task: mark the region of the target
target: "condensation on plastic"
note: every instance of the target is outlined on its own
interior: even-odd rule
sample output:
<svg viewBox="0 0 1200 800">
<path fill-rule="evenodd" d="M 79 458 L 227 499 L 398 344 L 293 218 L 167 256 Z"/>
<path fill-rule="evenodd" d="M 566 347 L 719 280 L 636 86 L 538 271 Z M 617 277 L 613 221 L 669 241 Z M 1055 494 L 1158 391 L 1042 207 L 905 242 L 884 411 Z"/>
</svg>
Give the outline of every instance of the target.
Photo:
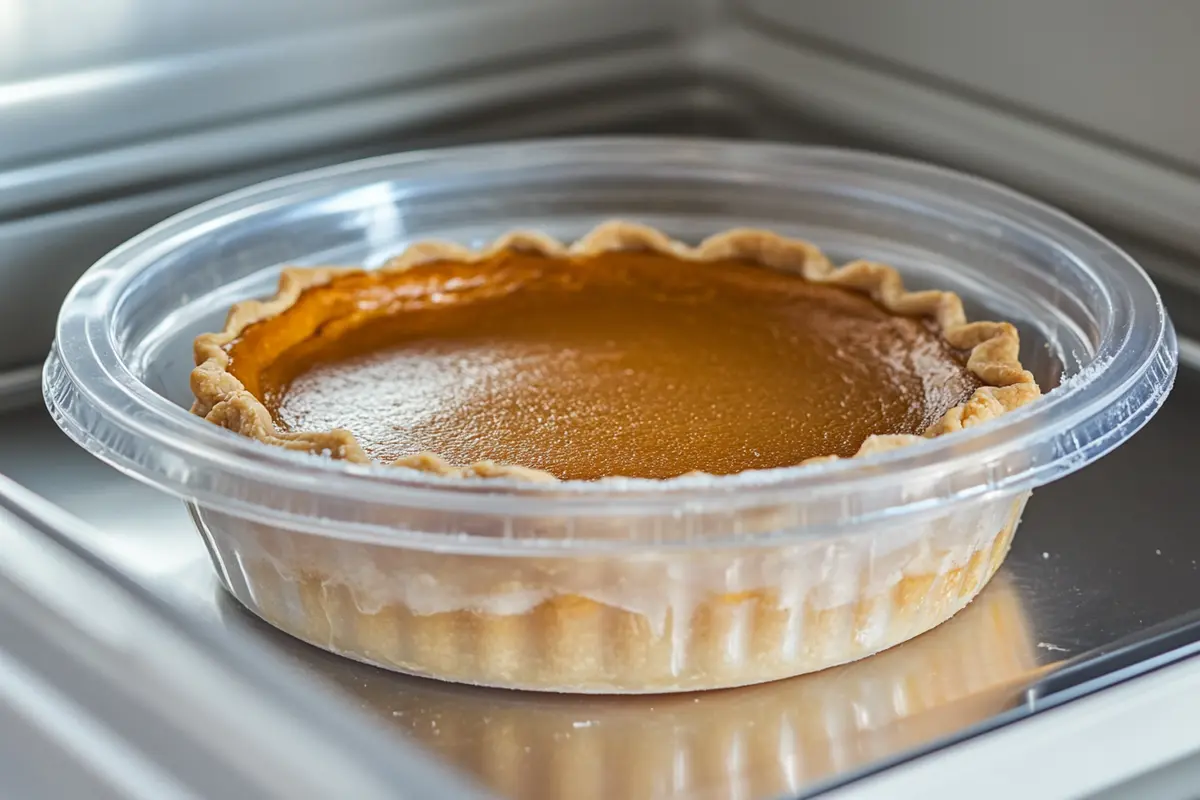
<svg viewBox="0 0 1200 800">
<path fill-rule="evenodd" d="M 386 667 L 470 682 L 579 691 L 646 691 L 747 683 L 802 672 L 868 655 L 936 625 L 970 601 L 1002 560 L 1029 490 L 1083 467 L 1133 435 L 1163 403 L 1175 373 L 1175 335 L 1152 283 L 1128 256 L 1071 218 L 998 186 L 936 168 L 862 153 L 771 145 L 679 140 L 575 140 L 430 151 L 365 161 L 264 184 L 176 216 L 109 255 L 86 274 L 65 302 L 45 380 L 46 401 L 66 433 L 110 464 L 188 500 L 226 586 L 251 609 L 302 639 Z M 869 458 L 719 477 L 545 485 L 444 479 L 393 468 L 343 464 L 267 447 L 206 424 L 186 412 L 192 337 L 219 327 L 224 310 L 239 298 L 269 295 L 283 264 L 379 263 L 411 241 L 438 237 L 477 246 L 514 227 L 535 227 L 567 240 L 614 216 L 646 222 L 688 241 L 734 226 L 751 225 L 813 240 L 838 260 L 869 258 L 897 265 L 909 286 L 953 289 L 965 298 L 972 318 L 1009 318 L 1022 328 L 1022 358 L 1050 393 L 1038 403 L 973 430 Z"/>
</svg>

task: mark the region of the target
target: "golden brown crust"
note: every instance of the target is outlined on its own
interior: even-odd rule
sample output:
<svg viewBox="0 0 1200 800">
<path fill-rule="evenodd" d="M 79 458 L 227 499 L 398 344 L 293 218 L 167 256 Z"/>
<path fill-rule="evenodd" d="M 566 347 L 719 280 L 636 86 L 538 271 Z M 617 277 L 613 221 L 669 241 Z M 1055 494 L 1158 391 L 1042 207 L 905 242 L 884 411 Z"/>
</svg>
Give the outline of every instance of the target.
<svg viewBox="0 0 1200 800">
<path fill-rule="evenodd" d="M 651 250 L 689 261 L 750 260 L 773 268 L 796 273 L 809 281 L 862 292 L 896 315 L 929 317 L 952 347 L 970 352 L 966 368 L 984 384 L 964 403 L 949 410 L 923 433 L 927 439 L 971 427 L 1023 406 L 1041 395 L 1037 382 L 1019 361 L 1019 338 L 1016 328 L 1008 322 L 967 321 L 960 298 L 950 291 L 906 291 L 898 271 L 886 265 L 858 260 L 836 268 L 816 246 L 761 230 L 735 229 L 713 235 L 693 248 L 651 227 L 619 221 L 603 223 L 569 247 L 542 233 L 523 231 L 510 232 L 482 250 L 471 250 L 456 244 L 434 241 L 418 242 L 380 268 L 385 271 L 400 271 L 431 261 L 448 260 L 470 263 L 485 260 L 504 249 L 553 255 L 585 255 L 624 250 Z M 266 301 L 246 301 L 232 306 L 223 332 L 200 335 L 194 343 L 196 368 L 192 371 L 193 412 L 218 425 L 269 444 L 359 463 L 371 461 L 350 431 L 290 432 L 278 429 L 266 407 L 229 371 L 230 360 L 225 348 L 249 326 L 275 316 L 292 306 L 305 289 L 326 283 L 357 268 L 320 267 L 284 269 L 276 296 Z M 396 460 L 393 465 L 450 477 L 500 477 L 551 482 L 558 479 L 544 471 L 486 461 L 463 466 L 452 465 L 434 453 L 421 453 Z M 868 436 L 854 457 L 885 451 L 921 440 L 911 435 Z M 801 463 L 828 461 L 837 457 L 819 457 Z"/>
</svg>

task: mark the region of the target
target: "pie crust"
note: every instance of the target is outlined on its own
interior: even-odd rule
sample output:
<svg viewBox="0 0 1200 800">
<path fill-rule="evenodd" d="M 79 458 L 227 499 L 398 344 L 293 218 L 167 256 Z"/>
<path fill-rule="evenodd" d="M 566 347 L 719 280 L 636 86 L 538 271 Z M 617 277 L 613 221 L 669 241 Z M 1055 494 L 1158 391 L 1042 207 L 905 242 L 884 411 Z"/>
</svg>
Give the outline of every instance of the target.
<svg viewBox="0 0 1200 800">
<path fill-rule="evenodd" d="M 394 670 L 464 683 L 547 691 L 602 693 L 670 692 L 736 686 L 774 680 L 857 660 L 921 634 L 953 616 L 973 599 L 998 569 L 1008 550 L 1028 494 L 987 497 L 908 522 L 881 522 L 837 536 L 738 549 L 643 550 L 499 556 L 418 550 L 384 542 L 362 542 L 269 526 L 198 506 L 192 509 L 225 586 L 255 614 L 302 640 L 343 655 Z M 690 247 L 646 226 L 610 221 L 569 247 L 541 233 L 511 232 L 480 252 L 441 242 L 418 243 L 380 269 L 397 272 L 436 260 L 474 263 L 506 249 L 561 256 L 648 249 L 686 261 L 746 260 L 869 296 L 890 313 L 926 318 L 952 348 L 967 353 L 966 368 L 982 385 L 925 430 L 924 437 L 938 437 L 990 420 L 1036 399 L 1041 393 L 1032 375 L 1020 365 L 1018 331 L 1008 322 L 967 322 L 959 297 L 944 291 L 908 292 L 894 268 L 862 260 L 836 268 L 815 246 L 759 230 L 730 230 Z M 287 311 L 306 291 L 354 270 L 324 267 L 284 270 L 276 297 L 234 305 L 224 330 L 195 340 L 194 412 L 215 424 L 272 445 L 365 464 L 371 460 L 348 430 L 290 432 L 277 427 L 268 408 L 232 374 L 227 349 L 247 327 Z M 432 452 L 398 459 L 394 465 L 446 477 L 557 481 L 548 472 L 486 461 L 454 466 Z M 864 456 L 921 441 L 921 435 L 871 435 L 855 455 Z M 746 533 L 778 531 L 791 523 L 765 507 Z M 548 537 L 576 535 L 570 519 L 546 517 L 535 526 Z M 396 524 L 406 530 L 443 530 L 444 519 L 429 526 L 416 512 Z M 496 537 L 508 537 L 515 520 L 496 520 Z"/>
<path fill-rule="evenodd" d="M 799 274 L 807 281 L 865 293 L 892 314 L 931 319 L 951 348 L 969 352 L 965 368 L 983 383 L 966 402 L 951 408 L 923 433 L 929 439 L 979 424 L 1030 402 L 1041 394 L 1036 381 L 1019 362 L 1019 338 L 1015 327 L 1008 322 L 967 322 L 959 296 L 945 291 L 907 292 L 896 269 L 875 262 L 857 261 L 836 268 L 816 246 L 761 230 L 737 229 L 711 236 L 694 248 L 674 240 L 654 228 L 615 220 L 601 225 L 569 247 L 542 233 L 519 231 L 503 236 L 482 251 L 442 242 L 419 242 L 382 267 L 383 271 L 402 271 L 431 261 L 479 262 L 508 249 L 555 256 L 645 250 L 660 252 L 684 261 L 744 260 Z M 223 331 L 199 336 L 195 343 L 196 365 L 190 382 L 196 399 L 192 412 L 220 426 L 272 445 L 320 454 L 356 463 L 372 463 L 362 446 L 348 430 L 289 432 L 278 427 L 267 407 L 232 374 L 227 349 L 249 326 L 277 316 L 295 304 L 304 291 L 356 270 L 332 267 L 286 269 L 282 274 L 277 295 L 266 301 L 245 301 L 232 307 Z M 532 481 L 558 481 L 552 473 L 517 465 L 483 461 L 455 466 L 436 453 L 423 452 L 397 459 L 392 465 L 450 477 L 508 478 Z M 920 435 L 871 435 L 861 444 L 857 457 L 919 442 Z M 835 456 L 819 456 L 800 463 L 832 460 Z"/>
</svg>

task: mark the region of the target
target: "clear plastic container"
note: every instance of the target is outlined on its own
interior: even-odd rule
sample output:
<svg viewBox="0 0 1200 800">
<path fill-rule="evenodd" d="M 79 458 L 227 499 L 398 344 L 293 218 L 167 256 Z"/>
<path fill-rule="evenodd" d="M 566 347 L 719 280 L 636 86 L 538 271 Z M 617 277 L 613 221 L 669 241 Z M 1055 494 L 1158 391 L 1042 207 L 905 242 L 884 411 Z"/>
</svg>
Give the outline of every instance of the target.
<svg viewBox="0 0 1200 800">
<path fill-rule="evenodd" d="M 969 603 L 1003 561 L 1029 491 L 1088 464 L 1128 438 L 1154 414 L 1170 389 L 1176 366 L 1175 336 L 1153 284 L 1130 258 L 1084 226 L 1045 206 L 986 182 L 928 166 L 860 153 L 759 144 L 630 139 L 523 143 L 404 154 L 295 176 L 231 195 L 174 217 L 110 254 L 83 277 L 64 304 L 45 378 L 46 399 L 58 423 L 83 446 L 116 467 L 187 500 L 225 586 L 249 609 L 280 628 L 315 645 L 391 669 L 476 684 L 577 692 L 658 692 L 748 684 L 806 672 L 867 656 L 930 629 Z M 568 241 L 610 217 L 646 222 L 686 241 L 742 224 L 813 240 L 838 261 L 864 257 L 896 265 L 910 286 L 952 289 L 965 298 L 970 317 L 1009 319 L 1022 328 L 1022 360 L 1049 395 L 987 425 L 872 457 L 735 475 L 676 480 L 545 484 L 439 478 L 395 468 L 346 464 L 272 448 L 212 426 L 188 413 L 192 338 L 220 327 L 225 309 L 241 298 L 270 295 L 282 265 L 336 263 L 377 265 L 412 241 L 441 237 L 476 247 L 514 227 L 538 228 Z"/>
</svg>

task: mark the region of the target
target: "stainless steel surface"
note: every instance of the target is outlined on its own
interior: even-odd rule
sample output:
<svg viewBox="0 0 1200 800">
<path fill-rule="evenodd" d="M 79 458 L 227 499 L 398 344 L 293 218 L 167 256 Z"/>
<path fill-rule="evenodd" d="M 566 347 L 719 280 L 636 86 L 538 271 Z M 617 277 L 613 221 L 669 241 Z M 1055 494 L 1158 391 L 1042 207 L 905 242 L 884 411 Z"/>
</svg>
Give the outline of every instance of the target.
<svg viewBox="0 0 1200 800">
<path fill-rule="evenodd" d="M 0 414 L 13 409 L 36 404 L 41 395 L 41 369 L 39 365 L 35 365 L 0 372 Z"/>
<path fill-rule="evenodd" d="M 1091 798 L 1098 800 L 1194 800 L 1200 782 L 1200 729 L 1194 723 L 1200 711 L 1200 658 L 1193 657 L 1109 689 L 920 759 L 911 761 L 828 793 L 830 800 L 872 800 L 876 798 L 922 798 L 948 796 L 947 787 L 969 786 L 972 800 Z"/>
<path fill-rule="evenodd" d="M 785 31 L 848 58 L 938 83 L 948 91 L 972 94 L 1019 112 L 1046 117 L 1073 128 L 1200 169 L 1200 145 L 1194 133 L 1200 120 L 1192 77 L 1200 67 L 1200 55 L 1191 44 L 1200 23 L 1200 5 L 1172 0 L 1142 0 L 1135 4 L 1105 0 L 1010 0 L 1000 4 L 974 0 L 848 0 L 832 4 L 816 0 L 735 0 L 765 30 Z"/>
<path fill-rule="evenodd" d="M 1200 179 L 1194 169 L 1114 139 L 1104 132 L 1083 130 L 976 93 L 953 90 L 956 75 L 948 65 L 933 77 L 835 49 L 750 14 L 721 20 L 688 44 L 691 62 L 700 70 L 739 88 L 844 129 L 891 152 L 901 152 L 1000 180 L 1072 211 L 1092 221 L 1200 255 L 1200 234 L 1194 221 L 1200 208 Z M 1142 95 L 1159 98 L 1156 87 L 1147 87 Z M 1158 45 L 1142 44 L 1153 53 Z"/>
<path fill-rule="evenodd" d="M 1193 646 L 1194 635 L 1153 640 L 1151 628 L 1165 622 L 1164 636 L 1180 626 L 1174 620 L 1200 607 L 1200 510 L 1181 502 L 1195 481 L 1194 442 L 1200 441 L 1200 422 L 1192 411 L 1200 401 L 1200 374 L 1186 369 L 1161 414 L 1127 446 L 1083 472 L 1036 491 L 1006 567 L 976 603 L 948 625 L 889 653 L 826 673 L 759 687 L 694 696 L 598 699 L 531 695 L 458 687 L 399 676 L 330 656 L 277 633 L 250 617 L 223 594 L 182 505 L 111 471 L 68 442 L 39 409 L 0 417 L 0 469 L 99 527 L 103 535 L 87 543 L 154 591 L 224 625 L 251 632 L 388 723 L 504 793 L 525 796 L 617 796 L 640 789 L 666 796 L 702 791 L 749 797 L 801 792 L 946 740 L 995 725 L 1141 668 L 1153 657 L 1170 659 Z"/>
<path fill-rule="evenodd" d="M 413 86 L 377 94 L 342 97 L 335 102 L 300 107 L 156 137 L 0 169 L 0 218 L 24 218 L 91 199 L 143 191 L 173 182 L 262 167 L 288 159 L 303 158 L 330 164 L 344 159 L 343 148 L 373 144 L 376 152 L 411 148 L 440 125 L 440 140 L 463 141 L 486 139 L 496 117 L 527 135 L 543 130 L 543 117 L 589 116 L 611 111 L 614 105 L 638 107 L 652 94 L 671 108 L 679 105 L 661 93 L 667 85 L 687 96 L 687 87 L 676 86 L 682 73 L 675 57 L 655 49 L 626 51 L 617 49 L 564 63 L 538 62 L 480 74 L 461 81 Z M 512 105 L 520 106 L 520 113 L 498 114 L 497 109 Z M 480 119 L 488 111 L 493 119 Z"/>
<path fill-rule="evenodd" d="M 620 51 L 670 46 L 671 4 L 616 0 L 451 0 L 435 4 L 403 0 L 349 0 L 335 4 L 314 0 L 217 0 L 165 3 L 148 0 L 8 0 L 0 5 L 0 114 L 6 122 L 0 134 L 0 165 L 40 162 L 136 140 L 140 141 L 294 109 L 457 80 L 531 64 L 552 70 L 561 61 Z"/>
<path fill-rule="evenodd" d="M 30 799 L 82 797 L 164 800 L 202 797 L 307 798 L 482 797 L 482 793 L 350 710 L 246 637 L 202 623 L 148 593 L 79 545 L 100 535 L 32 493 L 0 477 L 0 665 L 0 795 Z"/>
</svg>

